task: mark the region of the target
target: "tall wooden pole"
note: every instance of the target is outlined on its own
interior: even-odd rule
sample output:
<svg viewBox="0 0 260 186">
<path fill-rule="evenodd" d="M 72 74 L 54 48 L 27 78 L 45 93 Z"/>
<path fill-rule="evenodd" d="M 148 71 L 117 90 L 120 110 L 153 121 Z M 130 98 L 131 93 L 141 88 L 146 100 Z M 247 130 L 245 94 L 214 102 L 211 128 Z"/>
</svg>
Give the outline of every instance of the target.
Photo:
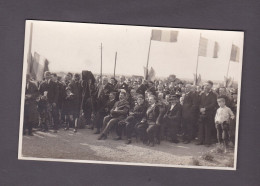
<svg viewBox="0 0 260 186">
<path fill-rule="evenodd" d="M 114 71 L 114 79 L 115 77 L 116 67 L 117 55 L 117 51 L 115 54 L 115 58 Z"/>
<path fill-rule="evenodd" d="M 195 85 L 197 85 L 198 81 L 197 83 L 198 79 L 198 62 L 199 56 L 200 42 L 201 38 L 201 34 L 200 32 L 199 43 L 198 50 L 197 61 L 196 66 L 196 70 L 195 79 L 196 77 L 195 81 Z"/>
<path fill-rule="evenodd" d="M 103 49 L 102 44 L 101 42 L 101 60 L 100 73 L 100 79 L 102 83 L 102 47 Z"/>
<path fill-rule="evenodd" d="M 232 49 L 233 43 L 232 41 L 231 49 L 231 53 L 230 54 L 228 66 L 226 76 L 226 78 L 228 78 L 230 65 L 231 59 Z"/>
<path fill-rule="evenodd" d="M 30 26 L 30 30 L 29 45 L 27 57 L 27 74 L 30 74 L 31 69 L 30 66 L 31 68 L 32 56 L 32 41 L 33 27 L 33 23 L 31 22 Z"/>
<path fill-rule="evenodd" d="M 148 76 L 148 69 L 149 61 L 150 51 L 151 45 L 152 35 L 152 31 L 151 33 L 150 40 L 148 52 L 147 62 L 146 69 L 146 75 L 145 79 L 147 80 Z"/>
</svg>

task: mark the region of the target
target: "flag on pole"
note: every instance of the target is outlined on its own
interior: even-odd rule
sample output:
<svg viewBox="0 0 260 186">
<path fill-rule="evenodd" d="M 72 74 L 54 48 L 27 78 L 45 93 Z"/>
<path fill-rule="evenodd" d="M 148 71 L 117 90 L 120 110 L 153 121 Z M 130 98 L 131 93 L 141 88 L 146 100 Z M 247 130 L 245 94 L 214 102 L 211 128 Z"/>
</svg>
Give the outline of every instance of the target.
<svg viewBox="0 0 260 186">
<path fill-rule="evenodd" d="M 152 33 L 151 40 L 166 42 L 177 42 L 178 35 L 178 31 L 162 30 L 152 30 Z"/>
<path fill-rule="evenodd" d="M 230 56 L 230 60 L 235 62 L 239 62 L 239 47 L 233 44 L 232 43 L 231 55 Z"/>
<path fill-rule="evenodd" d="M 148 78 L 146 78 L 150 81 L 154 81 L 155 79 L 155 70 L 153 68 L 152 66 L 148 74 Z"/>
<path fill-rule="evenodd" d="M 48 60 L 42 56 L 41 56 L 36 52 L 34 52 L 34 56 L 32 60 L 32 65 L 30 71 L 31 76 L 35 79 L 35 80 L 40 81 L 43 79 L 44 73 L 44 72 L 49 70 L 48 66 L 49 64 Z"/>
<path fill-rule="evenodd" d="M 201 56 L 205 57 L 218 58 L 219 44 L 216 42 L 203 37 L 200 37 L 199 47 L 199 51 L 198 55 Z"/>
</svg>

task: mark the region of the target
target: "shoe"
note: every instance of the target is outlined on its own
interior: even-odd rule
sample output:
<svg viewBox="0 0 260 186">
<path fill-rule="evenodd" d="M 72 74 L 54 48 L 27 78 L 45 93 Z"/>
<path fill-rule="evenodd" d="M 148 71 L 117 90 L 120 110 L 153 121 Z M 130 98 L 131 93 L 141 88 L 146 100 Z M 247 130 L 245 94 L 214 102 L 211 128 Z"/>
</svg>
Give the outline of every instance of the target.
<svg viewBox="0 0 260 186">
<path fill-rule="evenodd" d="M 191 142 L 187 140 L 187 141 L 182 142 L 185 144 L 189 144 Z"/>
<path fill-rule="evenodd" d="M 205 144 L 206 147 L 210 147 L 210 144 Z"/>
<path fill-rule="evenodd" d="M 29 133 L 28 135 L 30 136 L 34 136 L 33 133 Z"/>
<path fill-rule="evenodd" d="M 66 131 L 70 129 L 67 127 L 63 129 Z"/>
<path fill-rule="evenodd" d="M 94 134 L 100 134 L 100 131 L 98 129 L 95 133 L 94 131 Z"/>
<path fill-rule="evenodd" d="M 101 134 L 98 138 L 98 140 L 100 140 L 104 139 L 104 140 L 108 137 L 104 134 Z"/>
<path fill-rule="evenodd" d="M 123 139 L 119 136 L 113 139 L 117 141 Z"/>
<path fill-rule="evenodd" d="M 76 133 L 77 131 L 77 129 L 73 129 L 75 130 L 72 132 Z"/>
<path fill-rule="evenodd" d="M 171 140 L 172 143 L 177 143 L 175 144 L 179 143 L 179 140 L 175 139 L 176 140 Z"/>
<path fill-rule="evenodd" d="M 129 140 L 131 139 L 127 140 L 125 144 L 128 144 L 126 145 L 131 144 L 131 140 Z"/>
<path fill-rule="evenodd" d="M 197 142 L 196 145 L 203 145 L 203 142 Z"/>
<path fill-rule="evenodd" d="M 57 133 L 57 130 L 54 130 L 53 133 Z"/>
</svg>

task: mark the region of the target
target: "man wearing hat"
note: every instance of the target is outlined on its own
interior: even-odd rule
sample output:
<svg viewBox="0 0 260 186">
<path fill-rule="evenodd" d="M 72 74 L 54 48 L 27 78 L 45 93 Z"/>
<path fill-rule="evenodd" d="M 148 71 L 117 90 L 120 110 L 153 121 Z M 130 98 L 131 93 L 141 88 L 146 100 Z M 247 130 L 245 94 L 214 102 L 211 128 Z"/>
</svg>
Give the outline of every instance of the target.
<svg viewBox="0 0 260 186">
<path fill-rule="evenodd" d="M 98 138 L 98 140 L 105 139 L 107 138 L 107 135 L 111 128 L 116 125 L 118 124 L 118 122 L 126 118 L 129 111 L 129 104 L 126 99 L 126 93 L 124 92 L 120 92 L 119 97 L 119 101 L 117 101 L 111 110 L 109 115 L 105 117 L 103 123 L 104 129 L 101 134 Z"/>
<path fill-rule="evenodd" d="M 163 124 L 161 128 L 161 130 L 165 130 L 166 128 L 167 133 L 167 137 L 170 137 L 170 141 L 174 143 L 178 143 L 179 142 L 177 138 L 178 127 L 180 126 L 181 118 L 181 106 L 178 101 L 179 100 L 179 96 L 177 95 L 170 95 L 169 99 L 169 103 L 170 103 L 167 108 L 166 112 L 163 118 Z"/>
<path fill-rule="evenodd" d="M 134 108 L 133 111 L 134 112 L 130 112 L 128 117 L 124 120 L 119 122 L 118 126 L 117 133 L 119 137 L 119 139 L 121 139 L 122 131 L 125 125 L 127 140 L 126 144 L 130 144 L 131 142 L 132 135 L 134 128 L 134 127 L 137 123 L 141 121 L 145 114 L 147 107 L 144 101 L 144 97 L 142 95 L 138 95 L 137 98 L 137 103 Z"/>
<path fill-rule="evenodd" d="M 198 134 L 198 140 L 197 145 L 203 145 L 203 144 L 208 147 L 209 146 L 211 145 L 212 131 L 212 130 L 214 127 L 214 117 L 216 112 L 217 106 L 217 95 L 212 92 L 213 82 L 211 81 L 207 81 L 204 85 L 204 91 L 201 95 L 199 106 L 200 116 L 199 115 L 198 125 L 199 129 Z"/>
</svg>

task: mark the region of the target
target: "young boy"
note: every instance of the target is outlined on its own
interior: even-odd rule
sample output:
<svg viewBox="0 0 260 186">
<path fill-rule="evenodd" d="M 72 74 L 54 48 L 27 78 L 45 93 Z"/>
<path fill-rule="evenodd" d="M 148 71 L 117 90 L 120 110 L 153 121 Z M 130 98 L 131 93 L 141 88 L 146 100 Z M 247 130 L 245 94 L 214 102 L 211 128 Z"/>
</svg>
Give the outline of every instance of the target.
<svg viewBox="0 0 260 186">
<path fill-rule="evenodd" d="M 223 96 L 219 96 L 217 99 L 217 100 L 219 107 L 217 110 L 215 117 L 215 121 L 217 132 L 217 136 L 219 144 L 221 144 L 223 140 L 224 143 L 224 147 L 226 153 L 227 152 L 228 136 L 229 127 L 230 119 L 234 119 L 235 117 L 233 113 L 230 108 L 225 105 L 225 97 Z"/>
<path fill-rule="evenodd" d="M 37 110 L 39 113 L 39 124 L 41 128 L 41 131 L 45 132 L 48 131 L 48 126 L 47 121 L 49 121 L 50 123 L 48 111 L 47 93 L 48 92 L 44 92 L 44 95 L 39 97 L 39 99 L 37 101 Z"/>
<path fill-rule="evenodd" d="M 63 105 L 63 109 L 65 116 L 66 126 L 65 130 L 68 130 L 70 126 L 74 126 L 74 131 L 76 134 L 77 130 L 77 126 L 75 121 L 74 120 L 74 113 L 77 107 L 77 103 L 75 101 L 76 96 L 72 93 L 70 88 L 68 86 L 66 89 L 66 96 Z"/>
</svg>

